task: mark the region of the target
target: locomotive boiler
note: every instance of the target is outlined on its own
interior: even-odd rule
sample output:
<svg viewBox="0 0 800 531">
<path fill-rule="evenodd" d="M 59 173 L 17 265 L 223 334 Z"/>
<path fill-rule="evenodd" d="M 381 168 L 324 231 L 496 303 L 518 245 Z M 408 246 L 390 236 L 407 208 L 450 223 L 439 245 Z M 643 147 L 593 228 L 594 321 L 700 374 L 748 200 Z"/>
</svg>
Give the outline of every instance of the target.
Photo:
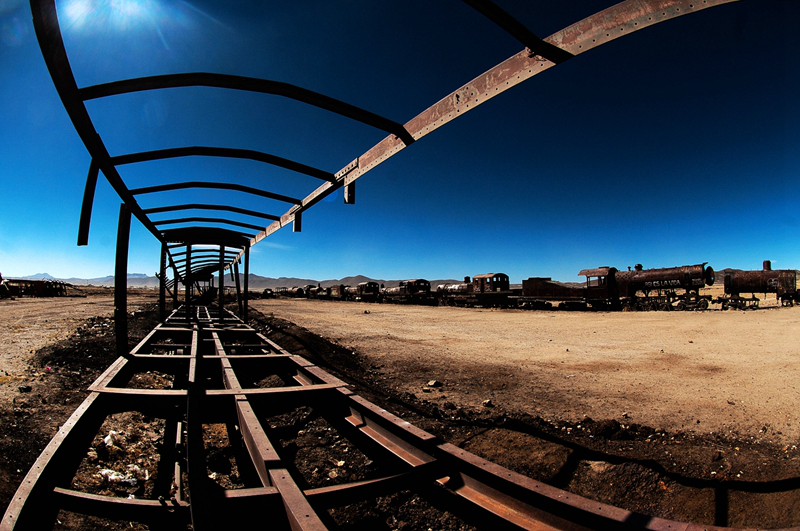
<svg viewBox="0 0 800 531">
<path fill-rule="evenodd" d="M 774 293 L 783 306 L 792 306 L 798 298 L 797 283 L 797 270 L 772 270 L 771 261 L 765 260 L 762 270 L 745 271 L 739 270 L 726 271 L 723 276 L 723 281 L 725 297 L 719 300 L 723 309 L 732 308 L 740 309 L 757 308 L 760 300 L 755 296 L 756 292 L 765 294 Z M 743 297 L 742 293 L 749 293 L 751 297 Z"/>
<path fill-rule="evenodd" d="M 666 310 L 707 309 L 712 297 L 699 294 L 700 289 L 714 284 L 715 278 L 714 269 L 704 263 L 700 264 L 668 268 L 643 269 L 642 264 L 637 264 L 633 270 L 616 272 L 616 281 L 623 309 L 654 310 Z"/>
</svg>

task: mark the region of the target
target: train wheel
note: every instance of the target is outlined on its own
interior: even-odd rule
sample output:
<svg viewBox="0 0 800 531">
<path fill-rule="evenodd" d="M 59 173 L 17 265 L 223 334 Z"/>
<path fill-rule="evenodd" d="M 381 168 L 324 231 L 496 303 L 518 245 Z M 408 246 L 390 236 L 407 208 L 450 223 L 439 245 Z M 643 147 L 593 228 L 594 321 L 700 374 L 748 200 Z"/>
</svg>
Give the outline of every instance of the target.
<svg viewBox="0 0 800 531">
<path fill-rule="evenodd" d="M 681 311 L 685 311 L 686 309 L 686 303 L 682 301 L 679 301 L 675 307 L 676 310 Z"/>
<path fill-rule="evenodd" d="M 662 311 L 670 311 L 672 310 L 672 306 L 669 303 L 665 302 L 663 304 L 662 302 L 659 308 Z"/>
<path fill-rule="evenodd" d="M 701 299 L 698 303 L 697 308 L 700 310 L 707 310 L 709 305 L 708 300 L 704 299 Z"/>
</svg>

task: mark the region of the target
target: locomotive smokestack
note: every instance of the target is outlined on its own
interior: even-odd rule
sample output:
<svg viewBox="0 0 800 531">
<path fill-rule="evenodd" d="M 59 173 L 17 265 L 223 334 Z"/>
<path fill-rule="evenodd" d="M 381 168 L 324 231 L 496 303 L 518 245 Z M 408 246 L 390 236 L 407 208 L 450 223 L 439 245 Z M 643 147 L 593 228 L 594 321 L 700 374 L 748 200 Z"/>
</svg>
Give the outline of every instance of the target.
<svg viewBox="0 0 800 531">
<path fill-rule="evenodd" d="M 471 283 L 471 281 L 470 276 L 465 276 L 464 279 L 464 283 Z"/>
<path fill-rule="evenodd" d="M 769 260 L 764 260 L 763 263 L 763 270 L 766 271 L 770 271 L 772 270 L 771 265 L 771 261 Z"/>
</svg>

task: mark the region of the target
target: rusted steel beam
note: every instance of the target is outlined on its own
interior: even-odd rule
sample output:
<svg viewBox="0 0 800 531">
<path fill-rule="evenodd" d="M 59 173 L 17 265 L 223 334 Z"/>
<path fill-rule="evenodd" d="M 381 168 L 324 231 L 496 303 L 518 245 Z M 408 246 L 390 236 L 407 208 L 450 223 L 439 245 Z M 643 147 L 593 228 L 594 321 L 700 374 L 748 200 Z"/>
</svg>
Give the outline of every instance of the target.
<svg viewBox="0 0 800 531">
<path fill-rule="evenodd" d="M 737 0 L 626 0 L 574 24 L 542 40 L 573 55 L 578 55 L 603 44 L 657 23 Z M 492 98 L 552 67 L 556 63 L 540 55 L 532 54 L 526 49 L 511 57 L 454 91 L 406 123 L 404 128 L 417 140 Z M 344 185 L 350 184 L 406 147 L 396 136 L 388 136 L 337 173 L 337 183 L 324 183 L 302 200 L 302 206 L 290 208 L 285 215 L 290 215 L 299 210 L 308 209 Z M 285 224 L 275 221 L 255 236 L 251 243 L 255 244 L 282 228 Z"/>
<path fill-rule="evenodd" d="M 120 206 L 117 236 L 114 285 L 114 315 L 116 348 L 118 356 L 126 356 L 128 352 L 127 341 L 128 336 L 127 323 L 127 281 L 129 242 L 130 235 L 131 217 L 130 208 L 123 202 Z"/>
<path fill-rule="evenodd" d="M 192 156 L 207 156 L 246 159 L 266 163 L 329 182 L 336 182 L 335 174 L 294 161 L 277 156 L 253 150 L 216 147 L 192 146 L 186 147 L 163 149 L 117 156 L 111 158 L 111 162 L 116 165 L 122 165 L 149 161 Z"/>
<path fill-rule="evenodd" d="M 165 242 L 162 242 L 159 265 L 159 272 L 158 276 L 159 282 L 159 318 L 162 322 L 166 317 L 166 300 L 167 284 L 166 273 L 167 251 L 167 247 Z"/>
<path fill-rule="evenodd" d="M 102 518 L 122 519 L 158 523 L 163 525 L 171 521 L 173 525 L 177 526 L 187 521 L 189 505 L 186 501 L 165 501 L 105 496 L 80 492 L 64 488 L 54 488 L 55 502 L 63 510 L 96 516 Z"/>
<path fill-rule="evenodd" d="M 572 54 L 540 38 L 525 26 L 504 10 L 489 0 L 461 0 L 491 20 L 529 49 L 531 53 L 539 55 L 557 64 L 572 58 Z"/>
<path fill-rule="evenodd" d="M 79 89 L 79 95 L 83 101 L 115 95 L 157 89 L 200 86 L 241 90 L 283 96 L 338 114 L 395 135 L 409 145 L 415 140 L 400 124 L 368 111 L 309 90 L 283 82 L 214 73 L 187 73 L 185 74 L 172 74 L 119 81 L 92 86 Z"/>
<path fill-rule="evenodd" d="M 240 277 L 239 270 L 239 266 L 238 262 L 233 262 L 233 272 L 235 280 L 236 295 L 237 303 L 239 314 L 243 320 L 247 318 L 244 315 L 244 308 L 241 287 Z"/>
<path fill-rule="evenodd" d="M 154 225 L 158 227 L 163 225 L 167 225 L 185 223 L 215 223 L 226 224 L 251 229 L 257 231 L 261 229 L 261 227 L 247 223 L 237 221 L 224 218 L 198 217 L 189 217 L 185 218 L 179 218 L 154 221 Z"/>
<path fill-rule="evenodd" d="M 281 217 L 252 210 L 227 205 L 192 203 L 191 204 L 173 205 L 144 209 L 143 212 L 148 215 L 150 214 L 194 209 L 199 210 L 206 210 L 227 211 L 264 219 L 273 220 L 279 220 Z"/>
<path fill-rule="evenodd" d="M 246 323 L 248 320 L 248 311 L 249 289 L 249 272 L 250 250 L 250 244 L 248 241 L 244 249 L 244 300 L 242 320 Z"/>
<path fill-rule="evenodd" d="M 54 0 L 30 0 L 31 10 L 35 32 L 45 62 L 55 87 L 70 118 L 93 161 L 102 172 L 122 201 L 126 203 L 135 217 L 159 240 L 163 240 L 159 232 L 143 212 L 114 166 L 110 161 L 110 156 L 101 138 L 96 130 L 80 95 L 63 42 Z"/>
<path fill-rule="evenodd" d="M 186 246 L 186 258 L 182 278 L 184 285 L 184 310 L 187 315 L 191 315 L 191 288 L 192 283 L 189 277 L 192 267 L 192 246 L 191 243 Z"/>
<path fill-rule="evenodd" d="M 163 230 L 163 235 L 164 239 L 169 242 L 178 242 L 183 244 L 200 245 L 217 245 L 222 244 L 227 247 L 238 248 L 244 248 L 249 239 L 240 232 L 219 228 L 207 227 L 200 229 L 192 227 Z"/>
<path fill-rule="evenodd" d="M 213 189 L 237 191 L 259 196 L 284 202 L 296 204 L 301 204 L 301 200 L 299 199 L 247 186 L 234 183 L 208 182 L 195 181 L 152 186 L 134 189 L 130 190 L 133 195 L 138 195 L 185 189 Z"/>
<path fill-rule="evenodd" d="M 218 255 L 214 255 L 206 253 L 200 253 L 194 254 L 193 252 L 192 261 L 192 270 L 196 271 L 200 269 L 206 269 L 208 265 L 217 264 L 218 262 Z"/>
<path fill-rule="evenodd" d="M 201 353 L 201 344 L 200 329 L 198 324 L 193 324 L 188 376 L 186 394 L 186 462 L 188 477 L 188 497 L 191 501 L 190 510 L 193 529 L 203 530 L 212 528 L 214 520 L 212 516 L 212 506 L 214 501 L 209 488 L 204 454 L 203 431 L 202 427 L 204 410 L 207 406 L 204 399 L 204 393 L 202 365 L 199 360 Z"/>
<path fill-rule="evenodd" d="M 97 165 L 92 159 L 86 181 L 80 217 L 78 237 L 78 246 L 83 246 L 88 244 L 89 232 L 94 199 L 99 170 Z"/>
<path fill-rule="evenodd" d="M 327 528 L 310 504 L 303 492 L 286 469 L 269 469 L 270 483 L 280 492 L 290 527 L 294 531 L 323 531 Z"/>
<path fill-rule="evenodd" d="M 312 488 L 304 491 L 306 498 L 315 506 L 330 507 L 350 505 L 366 499 L 371 499 L 379 496 L 392 494 L 404 490 L 415 490 L 422 483 L 434 477 L 440 477 L 440 471 L 438 463 L 416 467 L 405 472 L 368 480 L 358 481 L 327 487 Z"/>
</svg>

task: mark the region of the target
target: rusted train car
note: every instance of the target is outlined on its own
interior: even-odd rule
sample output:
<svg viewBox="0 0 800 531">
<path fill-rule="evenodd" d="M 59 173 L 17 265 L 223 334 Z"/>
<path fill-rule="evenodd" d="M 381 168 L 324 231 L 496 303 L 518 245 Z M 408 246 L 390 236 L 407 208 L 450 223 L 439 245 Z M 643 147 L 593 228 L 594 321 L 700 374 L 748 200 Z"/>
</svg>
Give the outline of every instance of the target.
<svg viewBox="0 0 800 531">
<path fill-rule="evenodd" d="M 346 292 L 348 300 L 367 302 L 380 302 L 382 296 L 381 291 L 381 286 L 376 282 L 372 281 L 360 282 L 357 286 L 351 288 L 347 288 Z"/>
<path fill-rule="evenodd" d="M 435 295 L 440 305 L 472 307 L 478 306 L 485 307 L 503 307 L 516 306 L 519 292 L 510 288 L 510 281 L 508 275 L 501 273 L 488 273 L 465 278 L 463 283 L 444 284 L 438 285 Z"/>
<path fill-rule="evenodd" d="M 766 259 L 763 263 L 763 270 L 749 270 L 745 271 L 737 270 L 726 271 L 723 276 L 724 296 L 718 299 L 724 309 L 741 309 L 758 308 L 760 300 L 754 294 L 775 294 L 782 306 L 792 306 L 799 301 L 797 286 L 797 270 L 773 270 L 770 261 Z M 750 293 L 749 297 L 741 295 Z"/>
<path fill-rule="evenodd" d="M 621 271 L 609 266 L 581 270 L 578 275 L 586 277 L 585 283 L 578 286 L 554 282 L 550 278 L 532 277 L 523 281 L 521 295 L 518 300 L 520 308 L 549 309 L 555 304 L 562 309 L 629 310 L 667 310 L 706 309 L 712 297 L 699 294 L 700 289 L 714 284 L 714 271 L 704 263 L 696 265 L 646 270 L 638 263 L 633 270 Z"/>
<path fill-rule="evenodd" d="M 59 280 L 29 279 L 4 279 L 0 275 L 0 298 L 7 297 L 56 297 L 68 295 L 68 288 L 72 288 L 72 285 Z"/>
<path fill-rule="evenodd" d="M 585 309 L 608 310 L 615 310 L 620 309 L 620 300 L 615 278 L 617 272 L 615 268 L 606 266 L 593 269 L 587 269 L 580 271 L 578 275 L 586 277 L 585 283 L 579 286 L 569 285 L 557 282 L 548 277 L 531 277 L 522 281 L 522 293 L 518 300 L 518 307 L 532 309 L 551 309 L 555 303 L 559 309 L 576 310 Z"/>
<path fill-rule="evenodd" d="M 398 286 L 389 288 L 384 288 L 381 292 L 383 302 L 403 304 L 415 304 L 432 305 L 437 304 L 437 298 L 431 291 L 430 281 L 424 279 L 401 280 Z"/>
</svg>

